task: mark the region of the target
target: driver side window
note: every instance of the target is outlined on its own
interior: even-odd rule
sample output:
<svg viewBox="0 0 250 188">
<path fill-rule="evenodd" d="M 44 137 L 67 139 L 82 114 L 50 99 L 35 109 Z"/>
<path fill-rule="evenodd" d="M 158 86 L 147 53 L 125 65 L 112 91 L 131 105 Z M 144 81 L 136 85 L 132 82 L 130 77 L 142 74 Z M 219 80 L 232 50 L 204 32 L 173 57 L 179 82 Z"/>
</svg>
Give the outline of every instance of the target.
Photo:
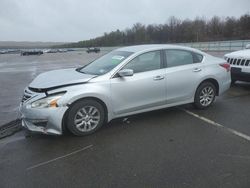
<svg viewBox="0 0 250 188">
<path fill-rule="evenodd" d="M 160 51 L 155 51 L 151 52 L 148 52 L 138 56 L 132 60 L 126 65 L 122 68 L 125 69 L 131 69 L 135 72 L 133 73 L 137 73 L 149 71 L 159 69 L 161 68 L 161 55 Z"/>
</svg>

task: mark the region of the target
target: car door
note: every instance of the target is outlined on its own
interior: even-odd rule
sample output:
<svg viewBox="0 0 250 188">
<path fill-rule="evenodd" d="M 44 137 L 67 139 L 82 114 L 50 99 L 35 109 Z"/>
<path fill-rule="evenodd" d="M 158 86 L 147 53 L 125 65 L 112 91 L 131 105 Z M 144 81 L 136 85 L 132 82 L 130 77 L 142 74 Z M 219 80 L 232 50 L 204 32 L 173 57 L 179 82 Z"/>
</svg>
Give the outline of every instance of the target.
<svg viewBox="0 0 250 188">
<path fill-rule="evenodd" d="M 132 69 L 134 72 L 133 76 L 125 77 L 116 77 L 116 76 L 111 79 L 111 95 L 114 112 L 116 115 L 129 113 L 165 104 L 166 102 L 166 90 L 165 73 L 165 69 L 163 69 L 162 51 L 152 51 L 139 55 L 124 66 L 122 69 Z"/>
<path fill-rule="evenodd" d="M 167 97 L 167 104 L 173 103 L 177 103 L 192 99 L 196 90 L 197 85 L 200 81 L 202 76 L 202 72 L 203 66 L 202 62 L 203 56 L 199 54 L 190 51 L 173 49 L 164 50 L 164 58 L 167 65 L 166 72 Z"/>
</svg>

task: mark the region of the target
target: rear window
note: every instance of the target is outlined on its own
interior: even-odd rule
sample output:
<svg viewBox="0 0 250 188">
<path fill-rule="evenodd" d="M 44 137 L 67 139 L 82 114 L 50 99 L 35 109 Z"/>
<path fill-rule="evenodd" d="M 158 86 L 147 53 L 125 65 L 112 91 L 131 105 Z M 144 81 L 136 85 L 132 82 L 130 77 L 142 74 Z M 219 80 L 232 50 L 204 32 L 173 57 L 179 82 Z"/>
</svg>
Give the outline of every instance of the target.
<svg viewBox="0 0 250 188">
<path fill-rule="evenodd" d="M 174 50 L 169 49 L 171 50 L 165 50 L 165 56 L 167 63 L 167 67 L 173 67 L 178 66 L 191 64 L 196 63 L 202 62 L 203 58 L 203 56 L 197 53 L 191 52 L 192 51 L 180 50 L 172 49 Z"/>
<path fill-rule="evenodd" d="M 166 58 L 167 62 L 167 67 L 172 67 L 191 64 L 193 63 L 193 56 L 191 52 L 180 50 L 166 50 L 165 53 Z"/>
</svg>

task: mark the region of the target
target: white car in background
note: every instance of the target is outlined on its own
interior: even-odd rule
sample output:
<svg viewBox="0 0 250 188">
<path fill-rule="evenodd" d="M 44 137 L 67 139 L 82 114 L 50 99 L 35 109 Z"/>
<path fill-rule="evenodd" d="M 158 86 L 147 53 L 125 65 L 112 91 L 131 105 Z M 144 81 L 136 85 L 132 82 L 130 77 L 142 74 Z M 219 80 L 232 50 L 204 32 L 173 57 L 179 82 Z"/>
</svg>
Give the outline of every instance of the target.
<svg viewBox="0 0 250 188">
<path fill-rule="evenodd" d="M 225 54 L 225 56 L 224 56 L 228 63 L 230 63 L 231 67 L 231 73 L 232 83 L 236 82 L 237 81 L 249 81 L 250 83 L 250 49 L 247 49 L 248 45 L 247 45 L 245 50 L 236 51 L 231 53 Z"/>
</svg>

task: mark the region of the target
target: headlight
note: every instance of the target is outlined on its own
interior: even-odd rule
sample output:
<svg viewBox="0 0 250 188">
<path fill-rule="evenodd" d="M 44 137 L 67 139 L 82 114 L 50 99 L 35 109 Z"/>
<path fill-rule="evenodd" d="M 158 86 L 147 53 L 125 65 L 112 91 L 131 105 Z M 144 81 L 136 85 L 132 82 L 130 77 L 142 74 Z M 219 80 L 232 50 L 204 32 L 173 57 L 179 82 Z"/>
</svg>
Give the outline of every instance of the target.
<svg viewBox="0 0 250 188">
<path fill-rule="evenodd" d="M 62 92 L 61 94 L 51 96 L 41 99 L 40 99 L 36 101 L 31 104 L 31 108 L 41 108 L 58 107 L 57 101 L 63 96 Z"/>
</svg>

